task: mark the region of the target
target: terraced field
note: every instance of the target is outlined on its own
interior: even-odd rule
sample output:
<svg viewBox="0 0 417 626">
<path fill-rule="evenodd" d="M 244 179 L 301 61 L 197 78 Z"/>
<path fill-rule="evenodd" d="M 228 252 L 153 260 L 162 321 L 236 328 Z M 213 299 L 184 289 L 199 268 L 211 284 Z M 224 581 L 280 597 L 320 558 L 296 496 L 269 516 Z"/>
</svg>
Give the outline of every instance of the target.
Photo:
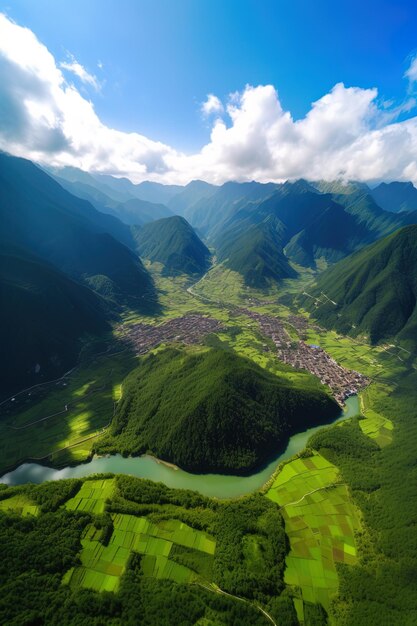
<svg viewBox="0 0 417 626">
<path fill-rule="evenodd" d="M 357 560 L 355 538 L 355 532 L 360 526 L 358 513 L 350 499 L 347 487 L 341 483 L 338 469 L 318 453 L 314 452 L 310 457 L 296 459 L 284 465 L 266 494 L 268 498 L 278 503 L 285 521 L 285 529 L 290 541 L 290 551 L 286 559 L 285 582 L 294 591 L 296 608 L 300 621 L 304 621 L 303 610 L 303 602 L 321 603 L 328 611 L 332 597 L 336 595 L 338 587 L 337 563 L 355 564 Z"/>
</svg>

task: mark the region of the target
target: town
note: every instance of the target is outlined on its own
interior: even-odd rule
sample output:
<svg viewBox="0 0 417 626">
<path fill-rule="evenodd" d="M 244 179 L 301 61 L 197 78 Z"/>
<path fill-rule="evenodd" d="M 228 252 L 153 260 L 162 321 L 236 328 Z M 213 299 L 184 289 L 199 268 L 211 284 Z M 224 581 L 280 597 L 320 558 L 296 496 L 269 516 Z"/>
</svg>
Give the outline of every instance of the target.
<svg viewBox="0 0 417 626">
<path fill-rule="evenodd" d="M 344 368 L 333 359 L 321 347 L 305 343 L 307 324 L 307 320 L 300 316 L 289 316 L 288 323 L 298 331 L 303 339 L 296 341 L 292 340 L 285 328 L 281 319 L 265 315 L 249 309 L 241 309 L 240 311 L 252 319 L 257 321 L 263 334 L 273 340 L 277 350 L 277 356 L 281 361 L 298 369 L 304 369 L 318 377 L 321 382 L 329 387 L 339 405 L 343 406 L 346 398 L 357 393 L 362 388 L 369 384 L 370 380 L 358 372 Z"/>
<path fill-rule="evenodd" d="M 216 319 L 196 314 L 192 314 L 176 318 L 159 325 L 151 325 L 140 323 L 126 325 L 122 325 L 119 329 L 122 333 L 123 341 L 133 348 L 137 355 L 143 355 L 151 349 L 162 343 L 175 341 L 189 345 L 197 343 L 207 334 L 218 331 L 222 328 L 222 324 Z"/>
</svg>

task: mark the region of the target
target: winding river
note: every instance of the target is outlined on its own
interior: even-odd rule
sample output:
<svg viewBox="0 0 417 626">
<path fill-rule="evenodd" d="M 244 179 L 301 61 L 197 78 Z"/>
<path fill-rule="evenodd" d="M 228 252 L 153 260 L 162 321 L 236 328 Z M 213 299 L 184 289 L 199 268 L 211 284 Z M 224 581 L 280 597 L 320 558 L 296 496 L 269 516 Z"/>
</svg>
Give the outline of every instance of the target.
<svg viewBox="0 0 417 626">
<path fill-rule="evenodd" d="M 285 450 L 258 472 L 249 476 L 238 476 L 218 474 L 192 474 L 165 464 L 150 456 L 132 457 L 125 458 L 119 455 L 95 458 L 89 462 L 59 470 L 34 463 L 25 463 L 0 478 L 0 482 L 9 485 L 16 485 L 29 482 L 36 483 L 41 483 L 45 481 L 69 478 L 77 478 L 98 473 L 121 473 L 161 482 L 172 488 L 187 489 L 195 490 L 206 496 L 221 498 L 229 498 L 241 496 L 255 491 L 261 487 L 271 476 L 280 462 L 289 458 L 304 448 L 310 436 L 324 426 L 318 426 L 306 430 L 291 437 Z M 357 396 L 353 396 L 347 399 L 345 408 L 340 416 L 334 423 L 344 420 L 359 413 L 359 400 Z"/>
</svg>

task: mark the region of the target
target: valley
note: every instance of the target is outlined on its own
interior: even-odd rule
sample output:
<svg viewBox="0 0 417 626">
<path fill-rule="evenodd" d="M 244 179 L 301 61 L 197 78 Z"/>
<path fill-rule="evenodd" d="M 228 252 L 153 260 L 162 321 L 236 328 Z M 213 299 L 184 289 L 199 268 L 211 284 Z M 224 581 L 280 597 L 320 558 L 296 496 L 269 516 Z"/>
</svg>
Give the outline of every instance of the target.
<svg viewBox="0 0 417 626">
<path fill-rule="evenodd" d="M 375 410 L 374 394 L 363 390 L 370 383 L 369 390 L 378 389 L 379 397 L 397 386 L 406 369 L 394 347 L 387 351 L 385 346 L 372 348 L 356 339 L 344 337 L 320 327 L 305 314 L 296 314 L 273 295 L 268 297 L 256 291 L 241 290 L 239 298 L 220 302 L 216 292 L 210 302 L 206 289 L 203 296 L 198 296 L 198 283 L 187 290 L 187 282 L 181 277 L 171 279 L 168 285 L 157 264 L 151 268 L 153 279 L 163 294 L 164 315 L 159 320 L 127 312 L 123 324 L 116 327 L 114 336 L 105 347 L 105 351 L 58 382 L 33 390 L 35 403 L 31 409 L 28 394 L 16 397 L 15 402 L 25 403 L 25 412 L 7 402 L 1 407 L 8 417 L 2 424 L 4 447 L 1 458 L 10 459 L 10 468 L 27 459 L 34 459 L 36 446 L 46 455 L 43 461 L 57 469 L 45 470 L 45 478 L 59 478 L 59 467 L 88 460 L 95 445 L 109 426 L 108 412 L 119 400 L 123 391 L 121 383 L 143 353 L 161 350 L 165 344 L 193 344 L 197 341 L 234 351 L 258 363 L 263 368 L 294 381 L 310 381 L 308 372 L 318 375 L 316 359 L 300 361 L 303 346 L 309 347 L 315 357 L 320 351 L 333 368 L 340 368 L 344 375 L 352 371 L 364 373 L 357 381 L 358 389 L 350 389 L 356 379 L 346 380 L 346 390 L 359 391 L 364 402 L 362 412 L 364 416 L 359 422 L 361 430 L 374 444 L 373 453 L 392 443 L 392 420 Z M 78 465 L 63 471 L 62 478 L 93 472 L 127 472 L 164 481 L 172 487 L 192 488 L 222 498 L 236 497 L 259 489 L 280 506 L 291 547 L 286 559 L 284 583 L 291 592 L 297 617 L 302 624 L 317 602 L 332 614 L 339 587 L 339 562 L 353 568 L 360 563 L 362 545 L 357 538 L 364 524 L 360 507 L 352 495 L 345 477 L 319 450 L 302 454 L 299 461 L 293 460 L 320 430 L 319 426 L 306 431 L 305 437 L 294 436 L 294 444 L 258 474 L 245 478 L 217 475 L 200 477 L 160 465 L 149 457 L 135 459 L 99 458 L 90 465 Z M 98 588 L 98 579 L 77 572 L 76 576 L 88 590 Z M 68 422 L 69 435 L 66 441 L 62 438 L 62 418 Z M 55 409 L 67 405 L 68 409 L 63 416 L 53 414 Z M 31 479 L 37 482 L 43 474 L 37 470 Z M 294 359 L 285 365 L 285 354 L 292 354 Z M 26 481 L 31 475 L 29 470 L 17 482 Z M 297 283 L 285 286 L 289 295 Z M 211 589 L 212 582 L 203 580 L 201 584 Z M 128 571 L 125 559 L 119 572 Z M 155 573 L 155 577 L 164 579 L 164 574 Z M 93 563 L 91 572 L 98 572 Z M 21 456 L 13 458 L 18 449 Z M 216 265 L 211 271 L 219 273 Z"/>
<path fill-rule="evenodd" d="M 413 519 L 411 450 L 414 425 L 407 403 L 415 395 L 416 360 L 413 341 L 414 239 L 413 212 L 383 213 L 368 193 L 353 186 L 346 198 L 305 181 L 285 185 L 227 184 L 220 188 L 196 184 L 184 189 L 146 188 L 159 203 L 162 193 L 173 194 L 166 202 L 177 211 L 182 205 L 192 225 L 148 199 L 131 197 L 141 189 L 107 179 L 67 184 L 65 193 L 54 183 L 42 190 L 44 199 L 62 239 L 45 243 L 44 234 L 20 225 L 1 277 L 10 308 L 29 297 L 34 317 L 21 318 L 24 331 L 14 363 L 13 384 L 0 402 L 0 521 L 6 520 L 2 536 L 25 545 L 19 524 L 27 525 L 29 542 L 62 527 L 72 528 L 72 546 L 56 539 L 56 596 L 81 620 L 88 621 L 80 597 L 95 603 L 99 623 L 119 625 L 149 611 L 149 623 L 172 624 L 172 615 L 162 616 L 161 606 L 166 600 L 181 620 L 184 596 L 198 625 L 274 623 L 356 626 L 369 611 L 389 617 L 391 624 L 412 623 L 413 593 L 400 590 L 412 548 L 407 531 Z M 71 193 L 76 190 L 85 204 L 76 204 L 75 237 L 100 238 L 100 256 L 75 258 L 61 218 L 72 224 Z M 331 250 L 321 225 L 329 215 L 360 234 L 336 242 Z M 47 179 L 26 163 L 11 162 L 13 194 L 19 195 L 14 176 L 20 167 L 37 194 Z M 394 328 L 384 317 L 394 300 L 404 316 Z M 225 236 L 214 217 L 218 201 L 226 210 Z M 131 608 L 129 585 L 141 590 L 141 608 Z M 33 566 L 34 580 L 51 572 L 41 559 Z M 138 211 L 138 224 L 117 222 L 126 211 Z M 48 298 L 57 303 L 56 319 L 43 313 Z M 99 216 L 103 201 L 113 212 L 111 221 Z M 6 624 L 14 610 L 5 601 Z M 205 244 L 192 227 L 198 226 L 205 234 Z M 316 220 L 307 229 L 310 210 Z M 403 228 L 378 240 L 400 224 Z M 381 600 L 381 588 L 391 590 Z M 398 482 L 398 474 L 411 479 Z"/>
</svg>

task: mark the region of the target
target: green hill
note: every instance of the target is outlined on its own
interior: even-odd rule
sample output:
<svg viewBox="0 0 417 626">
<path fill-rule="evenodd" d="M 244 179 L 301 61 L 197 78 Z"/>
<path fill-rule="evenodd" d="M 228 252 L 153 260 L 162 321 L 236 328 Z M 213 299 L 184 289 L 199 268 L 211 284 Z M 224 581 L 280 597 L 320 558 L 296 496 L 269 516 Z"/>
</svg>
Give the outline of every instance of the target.
<svg viewBox="0 0 417 626">
<path fill-rule="evenodd" d="M 95 446 L 98 453 L 117 452 L 136 455 L 148 451 L 187 470 L 202 472 L 216 471 L 239 474 L 253 470 L 284 446 L 293 432 L 328 421 L 337 416 L 340 410 L 337 404 L 327 393 L 316 386 L 301 388 L 288 380 L 271 374 L 249 360 L 230 352 L 212 349 L 198 352 L 169 348 L 161 352 L 142 358 L 139 367 L 130 374 L 123 384 L 123 393 L 110 430 Z"/>
<path fill-rule="evenodd" d="M 0 241 L 19 247 L 52 264 L 73 278 L 84 281 L 106 295 L 111 294 L 120 301 L 127 301 L 141 308 L 153 307 L 156 297 L 152 281 L 137 255 L 117 239 L 113 228 L 125 229 L 131 237 L 130 229 L 114 217 L 100 213 L 89 203 L 69 193 L 42 170 L 29 161 L 0 153 L 0 192 L 2 199 L 0 207 Z"/>
<path fill-rule="evenodd" d="M 207 269 L 210 252 L 198 237 L 192 228 L 185 219 L 179 216 L 175 216 L 153 221 L 136 230 L 136 241 L 140 255 L 145 258 L 162 263 L 165 267 L 165 273 L 169 275 L 178 273 L 197 274 L 203 273 Z"/>
<path fill-rule="evenodd" d="M 55 378 L 62 374 L 75 364 L 80 348 L 80 339 L 87 334 L 99 334 L 108 328 L 104 315 L 103 304 L 100 298 L 87 288 L 73 281 L 51 266 L 21 251 L 1 248 L 0 257 L 0 341 L 2 348 L 2 357 L 0 365 L 0 395 L 6 395 L 35 383 Z"/>
<path fill-rule="evenodd" d="M 314 306 L 311 300 L 306 300 L 304 304 L 311 309 L 314 315 L 321 323 L 345 333 L 368 335 L 372 343 L 396 338 L 415 350 L 417 346 L 417 225 L 408 226 L 344 259 L 322 274 L 318 279 L 316 289 L 311 293 L 322 301 Z M 323 293 L 337 304 L 332 304 L 319 295 Z"/>
</svg>

